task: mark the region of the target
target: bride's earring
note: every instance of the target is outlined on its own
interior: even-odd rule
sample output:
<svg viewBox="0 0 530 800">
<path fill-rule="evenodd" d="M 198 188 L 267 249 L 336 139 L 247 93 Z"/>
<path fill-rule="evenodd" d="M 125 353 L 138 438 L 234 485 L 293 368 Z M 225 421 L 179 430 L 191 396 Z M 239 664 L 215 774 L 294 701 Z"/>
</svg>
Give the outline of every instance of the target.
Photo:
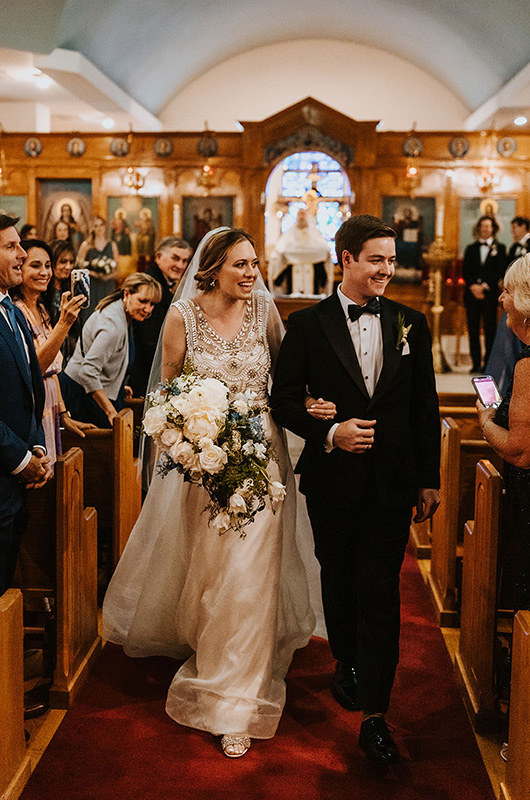
<svg viewBox="0 0 530 800">
<path fill-rule="evenodd" d="M 210 281 L 209 286 L 210 290 L 213 290 L 215 287 L 217 283 L 216 279 L 214 278 L 213 277 Z"/>
</svg>

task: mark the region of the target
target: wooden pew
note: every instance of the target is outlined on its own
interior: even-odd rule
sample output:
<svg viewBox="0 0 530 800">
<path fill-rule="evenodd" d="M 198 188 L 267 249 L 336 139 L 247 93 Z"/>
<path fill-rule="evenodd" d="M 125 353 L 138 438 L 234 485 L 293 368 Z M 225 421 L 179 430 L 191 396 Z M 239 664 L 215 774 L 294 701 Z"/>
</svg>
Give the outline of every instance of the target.
<svg viewBox="0 0 530 800">
<path fill-rule="evenodd" d="M 125 408 L 114 419 L 112 429 L 86 430 L 86 439 L 66 431 L 62 431 L 63 450 L 69 447 L 79 447 L 84 453 L 84 490 L 85 502 L 97 510 L 99 528 L 110 528 L 112 537 L 111 567 L 116 566 L 141 509 L 141 484 L 137 469 L 138 463 L 133 454 L 134 419 L 133 410 Z"/>
<path fill-rule="evenodd" d="M 68 708 L 86 677 L 101 648 L 101 638 L 98 633 L 97 606 L 97 516 L 94 508 L 85 508 L 83 500 L 83 454 L 79 448 L 73 448 L 57 459 L 54 478 L 44 487 L 28 495 L 29 521 L 22 540 L 15 581 L 22 590 L 28 607 L 38 598 L 49 598 L 54 605 L 55 625 L 54 671 L 49 704 L 58 708 Z"/>
<path fill-rule="evenodd" d="M 475 406 L 453 405 L 440 405 L 440 417 L 443 422 L 444 418 L 449 417 L 457 423 L 460 430 L 461 440 L 482 440 L 482 434 Z M 410 546 L 413 553 L 418 559 L 428 559 L 432 557 L 432 519 L 422 523 L 411 523 L 410 536 Z M 451 399 L 458 399 L 459 395 L 453 395 Z M 468 399 L 468 394 L 461 397 Z M 437 516 L 441 513 L 439 509 Z"/>
<path fill-rule="evenodd" d="M 450 392 L 442 393 L 438 393 L 440 407 L 445 406 L 457 406 L 474 407 L 476 399 L 476 394 L 472 391 L 468 393 L 454 393 Z"/>
<path fill-rule="evenodd" d="M 133 425 L 133 451 L 135 459 L 138 456 L 141 433 L 141 429 L 145 402 L 145 398 L 140 398 L 135 397 L 125 401 L 125 405 L 133 411 L 134 420 Z"/>
<path fill-rule="evenodd" d="M 493 686 L 494 645 L 496 629 L 496 608 L 500 513 L 503 478 L 490 461 L 481 459 L 476 469 L 475 512 L 473 521 L 468 521 L 465 527 L 460 638 L 455 667 L 457 677 L 473 726 L 478 733 L 498 728 L 499 716 L 496 710 Z"/>
<path fill-rule="evenodd" d="M 0 779 L 0 799 L 5 800 L 17 800 L 31 773 L 30 759 L 26 752 L 24 733 L 24 689 L 23 666 L 23 609 L 22 596 L 19 590 L 9 589 L 0 598 Z"/>
<path fill-rule="evenodd" d="M 441 444 L 441 504 L 432 520 L 431 566 L 428 576 L 428 583 L 436 609 L 440 625 L 450 627 L 457 627 L 459 623 L 459 600 L 457 588 L 459 584 L 457 570 L 458 562 L 462 555 L 461 541 L 465 522 L 473 516 L 475 492 L 475 472 L 477 462 L 482 458 L 488 458 L 500 467 L 502 461 L 494 452 L 489 444 L 482 439 L 463 439 L 460 428 L 453 418 L 447 418 L 442 421 Z"/>
<path fill-rule="evenodd" d="M 529 725 L 530 715 L 530 611 L 518 611 L 514 621 L 514 626 L 510 704 L 509 741 L 508 756 L 505 781 L 501 783 L 500 800 L 530 800 L 530 729 Z"/>
</svg>

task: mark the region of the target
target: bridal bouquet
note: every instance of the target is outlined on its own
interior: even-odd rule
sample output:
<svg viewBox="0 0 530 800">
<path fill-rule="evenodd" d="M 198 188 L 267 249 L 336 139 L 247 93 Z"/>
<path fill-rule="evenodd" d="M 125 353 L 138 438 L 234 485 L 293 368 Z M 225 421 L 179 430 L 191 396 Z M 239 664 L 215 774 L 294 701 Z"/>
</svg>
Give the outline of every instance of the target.
<svg viewBox="0 0 530 800">
<path fill-rule="evenodd" d="M 114 272 L 117 266 L 117 261 L 106 256 L 100 256 L 102 257 L 97 257 L 89 261 L 84 261 L 81 266 L 94 272 L 104 275 L 109 275 Z"/>
<path fill-rule="evenodd" d="M 237 531 L 243 539 L 246 535 L 243 530 L 265 506 L 267 497 L 274 513 L 285 496 L 285 487 L 278 481 L 272 481 L 267 471 L 270 460 L 275 460 L 271 442 L 265 437 L 260 416 L 264 408 L 256 403 L 252 391 L 238 394 L 230 401 L 228 387 L 218 379 L 201 378 L 189 370 L 149 395 L 150 406 L 144 416 L 143 429 L 163 451 L 157 470 L 163 477 L 176 468 L 187 480 L 204 486 L 210 497 L 207 507 L 210 522 L 221 535 L 231 529 Z"/>
</svg>

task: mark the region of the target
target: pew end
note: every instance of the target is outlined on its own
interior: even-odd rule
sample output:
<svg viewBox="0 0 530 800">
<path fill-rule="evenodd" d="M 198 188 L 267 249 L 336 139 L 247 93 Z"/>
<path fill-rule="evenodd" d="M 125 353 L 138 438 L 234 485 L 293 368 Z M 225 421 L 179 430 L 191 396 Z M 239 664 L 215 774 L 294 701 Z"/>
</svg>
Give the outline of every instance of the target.
<svg viewBox="0 0 530 800">
<path fill-rule="evenodd" d="M 475 518 L 465 524 L 460 639 L 455 662 L 455 672 L 468 713 L 475 731 L 482 733 L 498 729 L 501 721 L 495 700 L 493 685 L 493 660 L 496 626 L 497 571 L 498 564 L 499 532 L 503 485 L 502 476 L 489 460 L 482 458 L 476 466 Z"/>
<path fill-rule="evenodd" d="M 514 626 L 510 710 L 508 758 L 505 781 L 501 783 L 500 800 L 527 800 L 530 796 L 530 693 L 528 689 L 530 682 L 530 611 L 520 611 L 515 615 Z"/>
<path fill-rule="evenodd" d="M 24 690 L 23 667 L 23 605 L 21 592 L 17 589 L 8 589 L 0 598 L 0 726 L 2 732 L 0 738 L 0 797 L 4 800 L 17 800 L 31 773 L 31 765 L 30 758 L 26 751 L 24 732 Z"/>
</svg>

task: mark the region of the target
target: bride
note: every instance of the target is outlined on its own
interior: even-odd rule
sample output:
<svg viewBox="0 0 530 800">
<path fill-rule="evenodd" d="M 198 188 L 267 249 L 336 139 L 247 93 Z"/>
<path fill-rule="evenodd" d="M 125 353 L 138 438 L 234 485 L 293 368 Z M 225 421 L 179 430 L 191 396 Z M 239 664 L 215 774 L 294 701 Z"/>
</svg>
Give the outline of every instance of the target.
<svg viewBox="0 0 530 800">
<path fill-rule="evenodd" d="M 241 757 L 250 747 L 250 738 L 266 739 L 274 736 L 285 701 L 285 678 L 294 650 L 306 645 L 315 624 L 309 601 L 307 579 L 296 538 L 295 484 L 283 433 L 265 412 L 261 421 L 276 454 L 268 468 L 271 479 L 281 481 L 287 488 L 285 501 L 274 515 L 268 504 L 245 530 L 246 539 L 231 530 L 221 536 L 208 523 L 206 489 L 185 481 L 175 469 L 164 478 L 155 473 L 139 518 L 109 586 L 103 606 L 103 638 L 121 644 L 129 656 L 164 655 L 186 660 L 177 672 L 169 688 L 165 711 L 178 723 L 222 736 L 222 748 L 227 757 Z M 251 389 L 259 402 L 267 403 L 269 379 L 283 332 L 279 316 L 261 280 L 252 238 L 242 230 L 222 228 L 211 232 L 203 239 L 167 316 L 162 338 L 161 376 L 164 381 L 178 375 L 188 366 L 201 377 L 218 377 L 228 386 L 231 395 Z M 152 375 L 159 379 L 155 363 Z"/>
</svg>

